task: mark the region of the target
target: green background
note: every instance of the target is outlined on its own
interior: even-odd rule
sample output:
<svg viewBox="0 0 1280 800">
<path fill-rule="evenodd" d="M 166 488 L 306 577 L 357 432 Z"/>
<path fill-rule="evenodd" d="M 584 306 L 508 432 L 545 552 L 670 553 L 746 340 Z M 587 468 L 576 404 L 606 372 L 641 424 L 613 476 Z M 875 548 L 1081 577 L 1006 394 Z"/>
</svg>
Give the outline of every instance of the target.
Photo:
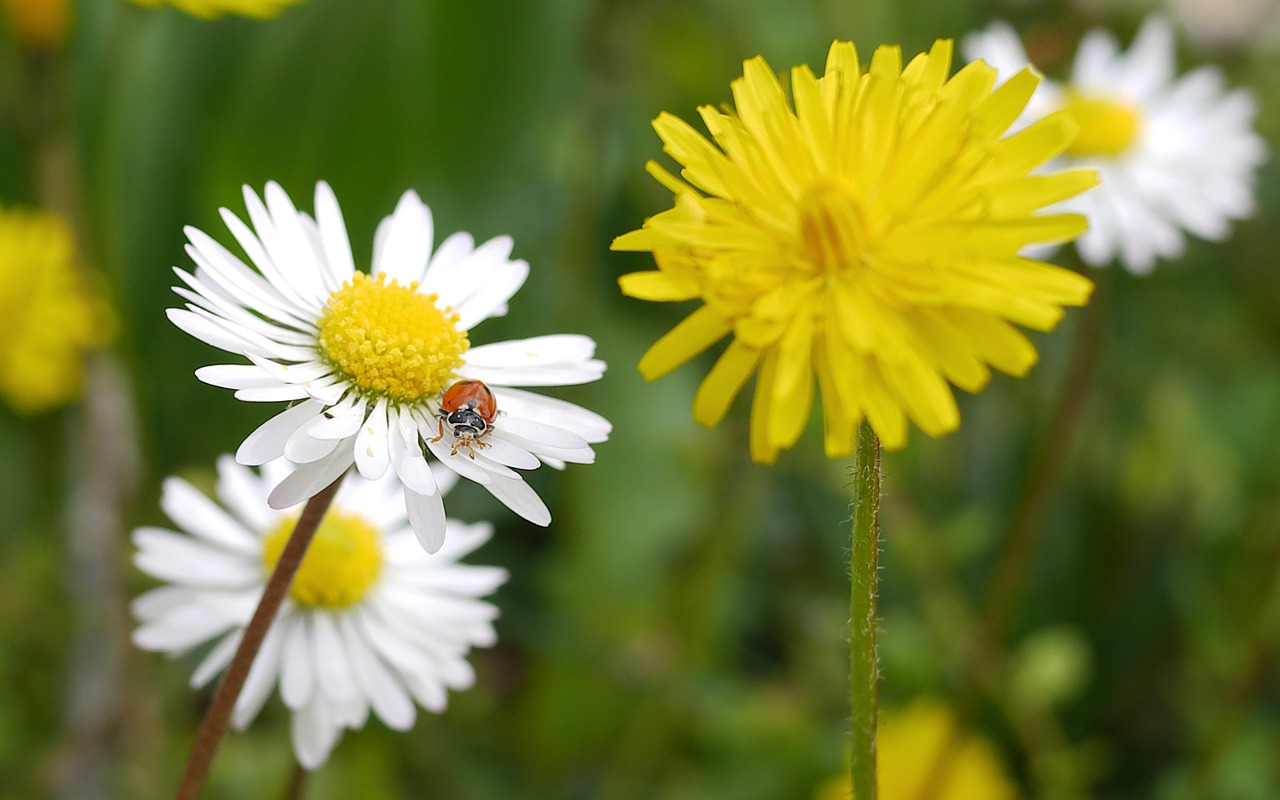
<svg viewBox="0 0 1280 800">
<path fill-rule="evenodd" d="M 112 348 L 132 394 L 141 475 L 122 525 L 166 524 L 157 507 L 160 479 L 175 472 L 208 487 L 215 456 L 232 450 L 275 407 L 241 403 L 191 373 L 224 357 L 165 320 L 188 223 L 229 242 L 216 209 L 241 210 L 240 187 L 276 180 L 307 210 L 316 180 L 329 180 L 342 204 L 358 263 L 366 267 L 375 225 L 408 187 L 432 205 L 437 233 L 510 234 L 533 270 L 507 316 L 477 328 L 478 342 L 565 331 L 592 335 L 611 368 L 601 382 L 556 393 L 607 415 L 616 427 L 593 465 L 530 475 L 556 517 L 550 529 L 532 528 L 470 485 L 449 500 L 453 516 L 494 520 L 499 532 L 472 560 L 507 567 L 497 648 L 474 652 L 479 684 L 400 735 L 374 722 L 346 737 L 308 785 L 309 798 L 701 798 L 802 799 L 842 768 L 847 714 L 847 465 L 823 458 L 817 418 L 800 445 L 769 468 L 748 461 L 745 400 L 713 431 L 690 421 L 692 394 L 715 353 L 649 384 L 633 368 L 644 349 L 692 308 L 645 304 L 620 297 L 616 277 L 648 265 L 645 255 L 609 253 L 608 242 L 671 202 L 642 166 L 661 151 L 648 122 L 664 109 L 693 121 L 697 104 L 726 102 L 744 58 L 763 53 L 777 71 L 803 61 L 819 68 L 832 38 L 852 38 L 864 52 L 893 41 L 910 54 L 1003 17 L 1034 33 L 1053 75 L 1088 24 L 1110 24 L 1127 43 L 1145 7 L 1094 5 L 1091 17 L 1062 3 L 642 0 L 309 0 L 272 21 L 205 21 L 110 0 L 81 3 L 65 70 L 36 64 L 69 90 L 91 263 L 103 274 L 120 326 Z M 881 579 L 883 704 L 891 710 L 924 695 L 945 700 L 995 746 L 1027 798 L 1280 798 L 1280 570 L 1280 170 L 1268 163 L 1259 174 L 1259 213 L 1224 244 L 1192 243 L 1186 257 L 1140 279 L 1114 268 L 1097 272 L 1096 305 L 1035 340 L 1043 359 L 1025 381 L 997 376 L 981 397 L 960 396 L 963 425 L 941 441 L 914 432 L 908 450 L 886 455 Z M 185 687 L 195 658 L 172 662 L 128 645 L 127 600 L 152 584 L 132 568 L 127 535 L 110 542 L 106 558 L 77 558 L 67 507 L 85 473 L 84 408 L 29 417 L 0 413 L 0 797 L 165 797 L 174 788 L 205 699 Z M 276 698 L 247 733 L 230 736 L 216 760 L 208 797 L 279 797 L 292 768 L 287 715 Z M 0 49 L 0 205 L 37 205 L 36 148 L 21 124 L 31 65 L 7 37 Z M 1274 149 L 1280 127 L 1280 54 L 1260 46 L 1198 51 L 1181 42 L 1183 66 L 1212 59 L 1260 99 L 1259 129 Z M 988 637 L 976 621 L 1000 563 L 1021 580 L 997 607 L 1008 623 Z M 1000 555 L 1015 523 L 1030 532 L 1025 560 Z M 97 691 L 103 716 L 84 719 L 76 696 Z"/>
</svg>

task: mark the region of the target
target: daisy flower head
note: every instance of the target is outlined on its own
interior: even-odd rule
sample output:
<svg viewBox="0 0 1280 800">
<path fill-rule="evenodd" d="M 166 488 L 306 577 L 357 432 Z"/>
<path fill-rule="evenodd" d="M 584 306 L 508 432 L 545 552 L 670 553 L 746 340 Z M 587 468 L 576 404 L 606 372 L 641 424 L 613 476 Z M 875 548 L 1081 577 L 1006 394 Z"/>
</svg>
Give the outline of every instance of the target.
<svg viewBox="0 0 1280 800">
<path fill-rule="evenodd" d="M 13 408 L 25 412 L 36 412 L 74 400 L 82 390 L 85 353 L 106 343 L 113 326 L 113 317 L 105 303 L 86 287 L 86 277 L 76 263 L 74 237 L 68 224 L 59 216 L 41 212 L 0 210 L 0 394 Z"/>
<path fill-rule="evenodd" d="M 933 701 L 920 700 L 900 712 L 883 715 L 878 729 L 877 746 L 879 761 L 877 786 L 881 800 L 907 800 L 924 797 L 942 800 L 1014 800 L 1018 794 L 994 748 L 985 740 L 967 734 L 948 708 Z M 817 794 L 814 800 L 848 800 L 852 797 L 847 776 L 830 781 Z"/>
<path fill-rule="evenodd" d="M 377 227 L 370 272 L 357 271 L 339 205 L 327 184 L 317 185 L 314 218 L 297 210 L 280 185 L 269 183 L 262 199 L 246 186 L 244 196 L 252 227 L 224 208 L 221 215 L 252 267 L 199 229 L 186 228 L 194 274 L 176 268 L 186 308 L 168 310 L 170 319 L 181 329 L 207 343 L 248 359 L 250 363 L 203 367 L 195 374 L 209 384 L 234 389 L 239 400 L 294 403 L 249 434 L 235 455 L 243 465 L 260 465 L 284 456 L 298 466 L 269 494 L 271 508 L 286 508 L 306 500 L 354 466 L 365 479 L 376 480 L 391 468 L 401 481 L 409 522 L 428 552 L 439 550 L 446 532 L 443 500 L 426 454 L 484 488 L 526 520 L 546 526 L 551 513 L 516 470 L 594 461 L 592 444 L 606 440 L 611 424 L 587 409 L 516 387 L 580 384 L 600 378 L 606 366 L 594 357 L 595 342 L 580 335 L 554 335 L 474 346 L 470 331 L 486 319 L 506 313 L 508 301 L 526 280 L 528 264 L 509 258 L 513 240 L 502 235 L 477 246 L 467 233 L 453 233 L 433 251 L 433 215 L 412 190 Z"/>
<path fill-rule="evenodd" d="M 135 4 L 147 7 L 158 7 L 162 5 L 170 5 L 190 15 L 205 19 L 212 19 L 228 14 L 257 18 L 268 18 L 277 16 L 289 6 L 301 2 L 301 0 L 132 0 Z"/>
<path fill-rule="evenodd" d="M 1123 53 L 1111 32 L 1094 28 L 1080 42 L 1067 84 L 1044 81 L 1031 102 L 1032 113 L 1067 110 L 1081 129 L 1054 167 L 1094 167 L 1102 181 L 1097 191 L 1064 201 L 1059 208 L 1086 214 L 1091 227 L 1075 244 L 1080 257 L 1091 266 L 1104 266 L 1117 259 L 1133 274 L 1151 273 L 1159 258 L 1176 258 L 1184 252 L 1186 234 L 1214 241 L 1226 239 L 1233 222 L 1254 213 L 1254 174 L 1266 157 L 1266 146 L 1252 128 L 1257 106 L 1254 96 L 1244 89 L 1227 90 L 1221 70 L 1205 65 L 1179 77 L 1176 73 L 1173 27 L 1167 18 L 1155 15 L 1144 21 L 1128 51 Z M 1028 57 L 1014 29 L 999 22 L 964 40 L 966 57 L 984 59 L 1006 76 L 1028 64 Z"/>
<path fill-rule="evenodd" d="M 613 249 L 652 252 L 658 270 L 622 276 L 623 293 L 650 301 L 702 300 L 702 305 L 655 344 L 638 364 L 646 379 L 662 375 L 725 337 L 733 337 L 696 393 L 694 419 L 714 426 L 753 373 L 756 377 L 749 446 L 756 461 L 769 462 L 797 441 L 810 415 L 815 373 L 823 408 L 826 453 L 837 457 L 852 452 L 860 422 L 866 419 L 888 449 L 905 446 L 909 419 L 933 437 L 957 428 L 959 416 L 950 383 L 975 393 L 988 382 L 991 367 L 1020 376 L 1036 361 L 1036 350 L 1014 324 L 1048 331 L 1063 317 L 1063 306 L 1083 305 L 1092 290 L 1088 279 L 1019 254 L 1028 244 L 1067 241 L 1085 229 L 1079 214 L 1038 214 L 1042 208 L 1093 186 L 1096 177 L 1087 169 L 1034 177 L 1027 173 L 1063 151 L 1076 127 L 1064 114 L 1052 115 L 1017 135 L 1003 137 L 1039 81 L 1030 69 L 994 92 L 995 70 L 981 63 L 970 64 L 948 79 L 953 45 L 944 39 L 903 67 L 899 47 L 880 47 L 865 67 L 850 42 L 833 43 L 822 78 L 803 65 L 791 69 L 789 88 L 760 57 L 749 60 L 732 87 L 735 109 L 700 108 L 710 139 L 667 112 L 653 122 L 667 153 L 683 167 L 678 178 L 651 161 L 648 171 L 675 195 L 674 207 L 646 220 L 642 228 L 615 239 Z"/>
<path fill-rule="evenodd" d="M 372 483 L 352 474 L 345 479 L 309 547 L 280 612 L 268 631 L 233 711 L 232 725 L 242 731 L 257 715 L 276 686 L 292 716 L 292 740 L 299 764 L 311 770 L 323 763 L 346 728 L 362 728 L 371 709 L 392 730 L 408 730 L 414 724 L 417 705 L 437 714 L 445 709 L 448 691 L 470 688 L 476 677 L 466 658 L 470 647 L 494 645 L 497 608 L 483 599 L 508 578 L 505 569 L 457 563 L 491 537 L 491 525 L 449 522 L 448 543 L 432 556 L 422 551 L 409 527 L 394 475 Z M 225 456 L 218 461 L 217 504 L 181 478 L 171 477 L 163 485 L 161 507 L 179 529 L 141 528 L 134 532 L 136 566 L 165 584 L 138 597 L 131 608 L 140 623 L 132 638 L 139 647 L 178 656 L 212 643 L 190 679 L 196 689 L 207 684 L 228 665 L 301 510 L 273 510 L 265 503 L 271 488 L 289 469 L 282 461 L 265 465 L 260 474 Z M 456 479 L 437 465 L 442 490 Z"/>
</svg>

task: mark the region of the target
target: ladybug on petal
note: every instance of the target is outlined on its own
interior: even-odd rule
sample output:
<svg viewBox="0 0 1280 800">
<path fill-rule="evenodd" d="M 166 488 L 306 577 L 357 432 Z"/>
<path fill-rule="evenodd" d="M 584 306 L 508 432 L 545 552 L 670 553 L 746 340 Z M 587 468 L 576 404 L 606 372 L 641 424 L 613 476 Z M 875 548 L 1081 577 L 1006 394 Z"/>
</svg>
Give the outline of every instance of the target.
<svg viewBox="0 0 1280 800">
<path fill-rule="evenodd" d="M 495 396 L 487 385 L 479 380 L 461 380 L 454 383 L 445 390 L 441 400 L 441 412 L 439 416 L 439 435 L 430 441 L 440 441 L 444 436 L 446 423 L 450 426 L 455 439 L 451 449 L 451 455 L 456 455 L 459 449 L 464 447 L 468 449 L 470 457 L 474 459 L 474 449 L 490 446 L 481 439 L 490 433 L 498 412 Z"/>
</svg>

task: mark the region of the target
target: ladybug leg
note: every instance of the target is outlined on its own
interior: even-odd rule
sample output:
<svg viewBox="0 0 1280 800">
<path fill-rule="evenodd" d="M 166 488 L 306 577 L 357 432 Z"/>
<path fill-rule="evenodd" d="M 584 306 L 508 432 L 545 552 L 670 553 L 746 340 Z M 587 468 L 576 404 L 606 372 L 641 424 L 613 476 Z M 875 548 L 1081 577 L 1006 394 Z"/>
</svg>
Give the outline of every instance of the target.
<svg viewBox="0 0 1280 800">
<path fill-rule="evenodd" d="M 438 421 L 439 435 L 429 441 L 434 442 L 440 441 L 444 436 L 443 424 L 444 420 L 443 416 L 438 416 Z"/>
</svg>

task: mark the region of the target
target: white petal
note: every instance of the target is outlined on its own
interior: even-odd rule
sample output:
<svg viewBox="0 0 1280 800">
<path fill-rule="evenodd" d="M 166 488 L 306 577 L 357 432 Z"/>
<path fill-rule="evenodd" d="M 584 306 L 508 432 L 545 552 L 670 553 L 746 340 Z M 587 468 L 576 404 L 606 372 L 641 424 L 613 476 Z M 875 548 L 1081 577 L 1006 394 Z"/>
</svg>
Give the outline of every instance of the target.
<svg viewBox="0 0 1280 800">
<path fill-rule="evenodd" d="M 291 728 L 291 738 L 299 765 L 308 770 L 315 770 L 325 762 L 342 733 L 342 726 L 337 720 L 330 703 L 317 693 L 311 702 L 294 713 Z"/>
<path fill-rule="evenodd" d="M 310 429 L 311 435 L 316 438 L 331 439 L 343 439 L 355 435 L 359 430 L 366 416 L 367 402 L 364 398 L 356 395 L 349 396 L 325 411 L 326 422 Z"/>
<path fill-rule="evenodd" d="M 330 422 L 324 414 L 320 414 L 293 433 L 287 441 L 285 447 L 285 457 L 297 464 L 304 464 L 319 460 L 333 451 L 340 444 L 338 439 L 321 439 L 313 436 L 311 431 Z"/>
<path fill-rule="evenodd" d="M 550 524 L 551 518 L 549 510 L 534 490 L 520 478 L 512 479 L 497 475 L 493 475 L 491 482 L 484 486 L 490 493 L 521 517 L 537 525 L 545 527 Z"/>
<path fill-rule="evenodd" d="M 368 480 L 378 480 L 384 475 L 389 465 L 390 458 L 388 436 L 388 408 L 385 398 L 379 400 L 363 424 L 355 440 L 354 453 L 355 464 L 362 477 Z"/>
<path fill-rule="evenodd" d="M 253 560 L 212 547 L 208 543 L 158 528 L 143 527 L 133 531 L 133 540 L 138 548 L 134 556 L 134 564 L 145 573 L 161 580 L 199 587 L 237 589 L 259 584 L 261 580 L 261 566 Z"/>
<path fill-rule="evenodd" d="M 255 534 L 270 528 L 277 517 L 266 505 L 267 487 L 254 471 L 237 463 L 231 455 L 218 456 L 216 464 L 218 479 L 215 487 L 217 495 L 223 505 Z"/>
<path fill-rule="evenodd" d="M 452 443 L 450 434 L 438 441 L 426 439 L 426 445 L 441 463 L 462 477 L 483 485 L 488 484 L 491 480 L 491 474 L 481 466 L 476 464 L 474 459 L 468 458 L 465 450 L 459 454 L 451 454 Z"/>
<path fill-rule="evenodd" d="M 398 415 L 393 428 L 390 433 L 390 458 L 397 475 L 407 490 L 423 495 L 430 496 L 435 495 L 438 489 L 434 474 L 429 466 L 419 441 L 419 434 L 415 423 L 407 411 L 402 409 Z"/>
<path fill-rule="evenodd" d="M 407 730 L 412 727 L 416 714 L 413 702 L 401 681 L 383 663 L 360 634 L 350 615 L 343 615 L 337 619 L 339 633 L 343 640 L 345 650 L 351 656 L 353 665 L 367 699 L 377 715 L 389 727 L 395 730 Z"/>
<path fill-rule="evenodd" d="M 285 385 L 278 385 L 273 387 L 240 389 L 235 392 L 235 399 L 247 402 L 290 402 L 300 400 L 311 399 L 311 394 L 307 388 L 301 386 Z"/>
<path fill-rule="evenodd" d="M 566 401 L 518 389 L 503 387 L 492 387 L 499 409 L 513 417 L 518 417 L 554 426 L 577 433 L 590 443 L 605 442 L 612 430 L 612 424 L 601 415 Z"/>
<path fill-rule="evenodd" d="M 533 449 L 539 446 L 569 450 L 580 449 L 589 446 L 587 440 L 575 432 L 553 425 L 543 423 L 511 415 L 499 417 L 495 425 L 495 434 L 500 431 L 503 437 L 519 442 L 528 442 L 531 446 L 527 449 Z"/>
<path fill-rule="evenodd" d="M 320 460 L 300 466 L 273 489 L 268 498 L 268 506 L 277 509 L 287 509 L 307 500 L 340 478 L 353 462 L 351 447 L 355 438 L 340 441 L 334 451 Z"/>
<path fill-rule="evenodd" d="M 429 495 L 422 495 L 406 488 L 404 492 L 404 499 L 408 513 L 409 522 L 422 547 L 429 553 L 436 553 L 445 541 L 446 517 L 442 498 L 439 494 Z"/>
<path fill-rule="evenodd" d="M 255 557 L 259 551 L 257 538 L 231 517 L 219 506 L 184 480 L 176 477 L 169 477 L 162 484 L 161 508 L 167 516 L 184 530 L 224 549 Z"/>
<path fill-rule="evenodd" d="M 579 363 L 538 366 L 510 367 L 481 367 L 466 363 L 458 372 L 460 377 L 481 381 L 494 386 L 554 386 L 577 385 L 598 380 L 605 372 L 605 363 L 596 359 Z"/>
<path fill-rule="evenodd" d="M 539 459 L 526 448 L 504 438 L 495 430 L 492 434 L 485 437 L 482 441 L 485 446 L 480 453 L 488 460 L 509 467 L 526 470 L 535 469 L 541 466 Z"/>
<path fill-rule="evenodd" d="M 280 381 L 253 365 L 213 365 L 199 368 L 194 372 L 198 379 L 210 385 L 229 389 L 260 388 L 280 385 Z"/>
<path fill-rule="evenodd" d="M 314 401 L 305 401 L 289 408 L 264 423 L 243 441 L 236 453 L 236 459 L 239 463 L 252 466 L 260 465 L 284 456 L 285 444 L 294 432 L 309 422 L 324 410 L 324 404 Z"/>
<path fill-rule="evenodd" d="M 228 634 L 214 646 L 199 664 L 190 679 L 190 686 L 194 689 L 200 689 L 216 676 L 230 663 L 241 640 L 243 631 L 238 629 Z"/>
<path fill-rule="evenodd" d="M 287 707 L 296 710 L 300 708 L 310 700 L 314 691 L 314 671 L 309 632 L 309 614 L 295 614 L 281 620 L 280 624 L 285 629 L 282 653 L 282 662 L 280 684 L 281 697 Z"/>
<path fill-rule="evenodd" d="M 231 722 L 235 729 L 242 730 L 253 720 L 269 696 L 278 676 L 283 638 L 278 621 L 269 628 L 261 647 L 251 667 L 233 711 Z"/>
<path fill-rule="evenodd" d="M 328 184 L 320 181 L 316 186 L 315 201 L 316 219 L 326 258 L 325 266 L 334 290 L 345 282 L 351 279 L 355 270 L 348 234 L 337 200 Z"/>
<path fill-rule="evenodd" d="M 470 234 L 459 232 L 448 236 L 434 254 L 420 284 L 420 292 L 425 293 L 434 293 L 438 295 L 438 302 L 441 307 L 455 307 L 474 291 L 474 277 L 469 270 L 469 258 L 475 245 Z"/>
<path fill-rule="evenodd" d="M 311 617 L 311 642 L 318 686 L 328 699 L 341 703 L 358 697 L 358 688 L 355 682 L 350 661 L 340 637 L 332 615 L 328 613 L 313 613 Z"/>
<path fill-rule="evenodd" d="M 430 211 L 415 192 L 411 190 L 403 194 L 393 214 L 380 223 L 373 258 L 373 274 L 382 273 L 406 286 L 415 281 L 421 281 L 431 254 L 433 242 L 433 223 Z"/>
</svg>

